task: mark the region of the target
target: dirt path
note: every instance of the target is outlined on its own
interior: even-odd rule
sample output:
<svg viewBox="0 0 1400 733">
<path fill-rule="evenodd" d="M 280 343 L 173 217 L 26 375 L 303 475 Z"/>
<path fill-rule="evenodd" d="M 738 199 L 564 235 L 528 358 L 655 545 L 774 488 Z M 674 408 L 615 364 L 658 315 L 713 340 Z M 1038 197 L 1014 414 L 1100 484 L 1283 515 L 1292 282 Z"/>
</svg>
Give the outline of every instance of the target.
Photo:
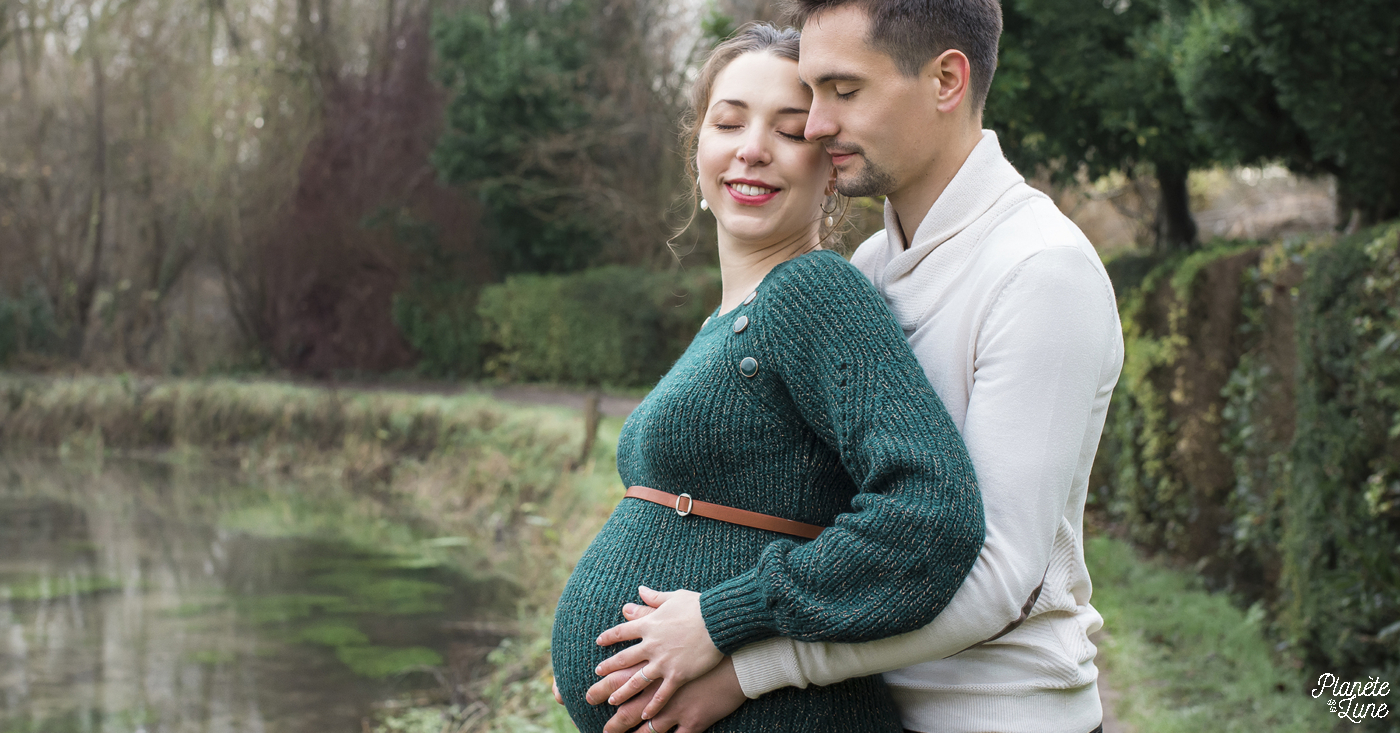
<svg viewBox="0 0 1400 733">
<path fill-rule="evenodd" d="M 537 385 L 517 384 L 492 387 L 477 384 L 425 379 L 383 381 L 367 380 L 346 380 L 330 381 L 306 378 L 289 378 L 287 383 L 310 387 L 375 392 L 387 391 L 423 394 L 457 395 L 467 393 L 486 394 L 499 401 L 523 405 L 564 407 L 581 410 L 585 408 L 589 392 L 585 390 L 546 387 Z M 643 398 L 600 394 L 600 412 L 607 417 L 625 417 L 640 404 Z"/>
<path fill-rule="evenodd" d="M 1111 676 L 1103 665 L 1103 659 L 1101 655 L 1095 660 L 1098 667 L 1097 686 L 1103 709 L 1103 733 L 1135 733 L 1134 729 L 1117 718 L 1116 707 L 1120 694 L 1112 685 Z M 1105 636 L 1103 630 L 1090 635 L 1090 640 L 1097 646 L 1101 646 Z"/>
<path fill-rule="evenodd" d="M 1100 666 L 1097 684 L 1103 708 L 1103 733 L 1133 733 L 1133 728 L 1118 720 L 1115 709 L 1120 693 L 1113 689 L 1103 668 Z"/>
<path fill-rule="evenodd" d="M 493 389 L 488 392 L 496 400 L 519 404 L 568 407 L 581 410 L 585 408 L 588 392 L 549 388 L 530 385 L 511 385 Z M 609 417 L 625 417 L 640 404 L 642 398 L 626 397 L 602 394 L 599 401 L 599 409 L 602 415 Z"/>
</svg>

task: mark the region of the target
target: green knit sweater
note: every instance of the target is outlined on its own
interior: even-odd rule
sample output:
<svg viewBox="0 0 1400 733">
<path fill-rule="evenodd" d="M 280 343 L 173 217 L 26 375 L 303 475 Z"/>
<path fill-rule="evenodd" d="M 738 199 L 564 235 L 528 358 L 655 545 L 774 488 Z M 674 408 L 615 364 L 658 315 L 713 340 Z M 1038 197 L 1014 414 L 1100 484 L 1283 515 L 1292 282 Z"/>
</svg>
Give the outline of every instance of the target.
<svg viewBox="0 0 1400 733">
<path fill-rule="evenodd" d="M 586 705 L 582 695 L 597 679 L 592 668 L 622 647 L 600 648 L 593 641 L 604 629 L 621 622 L 621 605 L 638 601 L 637 586 L 701 591 L 702 614 L 715 645 L 726 653 L 774 635 L 814 641 L 859 642 L 907 632 L 928 624 L 951 599 L 980 551 L 984 529 L 981 501 L 964 444 L 879 295 L 860 273 L 834 253 L 819 250 L 775 267 L 745 304 L 708 320 L 687 350 L 628 420 L 619 439 L 618 468 L 624 482 L 830 528 L 812 542 L 691 515 L 637 499 L 624 499 L 578 563 L 559 602 L 553 635 L 553 669 L 570 713 L 582 731 L 600 731 L 614 709 Z M 901 731 L 888 690 L 873 676 L 821 688 L 782 690 L 755 701 L 710 730 Z"/>
</svg>

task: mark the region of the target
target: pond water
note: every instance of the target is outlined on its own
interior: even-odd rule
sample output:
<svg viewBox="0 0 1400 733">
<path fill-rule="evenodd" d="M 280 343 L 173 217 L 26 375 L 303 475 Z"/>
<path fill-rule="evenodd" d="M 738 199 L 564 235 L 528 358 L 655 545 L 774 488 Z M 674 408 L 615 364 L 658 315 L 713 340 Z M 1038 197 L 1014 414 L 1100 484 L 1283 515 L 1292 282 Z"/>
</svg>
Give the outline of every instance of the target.
<svg viewBox="0 0 1400 733">
<path fill-rule="evenodd" d="M 0 733 L 104 732 L 111 733 L 362 731 L 372 710 L 398 700 L 445 701 L 451 688 L 482 668 L 484 655 L 500 638 L 484 620 L 509 614 L 513 589 L 505 580 L 468 578 L 458 571 L 465 540 L 414 531 L 412 516 L 343 488 L 248 484 L 231 473 L 188 470 L 156 462 L 125 462 L 81 467 L 0 461 Z"/>
</svg>

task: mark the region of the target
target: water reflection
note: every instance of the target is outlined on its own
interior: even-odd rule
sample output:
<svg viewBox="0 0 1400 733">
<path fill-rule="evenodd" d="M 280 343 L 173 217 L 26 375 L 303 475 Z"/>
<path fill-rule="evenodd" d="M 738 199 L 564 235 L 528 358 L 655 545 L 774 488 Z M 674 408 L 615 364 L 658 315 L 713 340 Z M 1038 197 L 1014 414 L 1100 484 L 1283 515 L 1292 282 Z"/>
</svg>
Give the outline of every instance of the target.
<svg viewBox="0 0 1400 733">
<path fill-rule="evenodd" d="M 384 508 L 354 505 L 355 499 L 283 486 L 247 486 L 228 476 L 197 475 L 156 464 L 110 464 L 97 471 L 13 463 L 0 466 L 0 733 L 80 731 L 251 731 L 358 731 L 371 703 L 407 690 L 439 690 L 438 677 L 460 673 L 463 660 L 496 640 L 453 634 L 460 621 L 505 609 L 511 589 L 500 581 L 470 581 L 453 572 L 435 543 L 418 541 L 404 522 L 383 516 Z"/>
</svg>

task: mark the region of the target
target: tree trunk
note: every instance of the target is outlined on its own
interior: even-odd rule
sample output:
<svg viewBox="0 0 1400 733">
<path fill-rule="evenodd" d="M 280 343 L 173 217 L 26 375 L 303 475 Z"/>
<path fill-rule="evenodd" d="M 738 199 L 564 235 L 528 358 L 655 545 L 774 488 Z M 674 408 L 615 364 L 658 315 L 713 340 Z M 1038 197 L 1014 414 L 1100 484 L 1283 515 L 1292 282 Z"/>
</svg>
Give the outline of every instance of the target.
<svg viewBox="0 0 1400 733">
<path fill-rule="evenodd" d="M 94 184 L 89 221 L 90 261 L 86 274 L 82 279 L 77 295 L 77 318 L 81 327 L 86 327 L 100 276 L 104 243 L 106 191 L 105 183 L 106 153 L 105 112 L 105 79 L 100 54 L 94 43 L 89 49 L 92 72 L 94 77 L 94 147 L 93 170 Z M 92 32 L 91 38 L 95 41 L 96 33 Z"/>
<path fill-rule="evenodd" d="M 32 109 L 32 96 L 30 79 L 31 75 L 28 60 L 27 52 L 25 48 L 25 28 L 21 26 L 16 15 L 14 22 L 13 37 L 16 55 L 19 66 L 19 76 L 21 92 L 21 99 L 26 108 Z"/>
<path fill-rule="evenodd" d="M 1192 250 L 1198 247 L 1198 229 L 1190 211 L 1187 183 L 1189 168 L 1160 165 L 1156 169 L 1156 177 L 1159 185 L 1160 197 L 1155 219 L 1156 243 L 1158 251 Z"/>
</svg>

